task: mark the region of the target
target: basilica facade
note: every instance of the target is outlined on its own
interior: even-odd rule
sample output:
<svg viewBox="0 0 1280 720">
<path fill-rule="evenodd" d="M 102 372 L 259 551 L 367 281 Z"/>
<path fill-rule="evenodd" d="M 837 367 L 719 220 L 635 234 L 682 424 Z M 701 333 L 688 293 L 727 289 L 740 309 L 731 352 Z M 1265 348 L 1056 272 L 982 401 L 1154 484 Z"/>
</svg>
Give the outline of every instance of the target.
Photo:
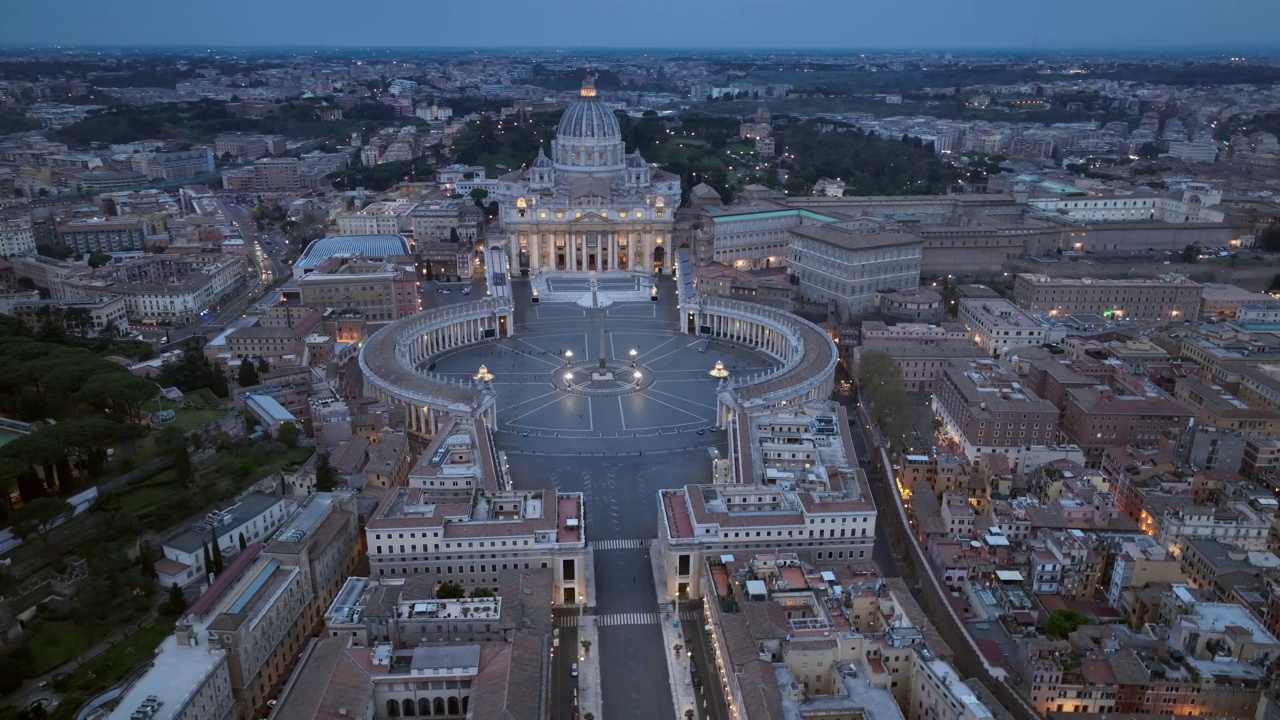
<svg viewBox="0 0 1280 720">
<path fill-rule="evenodd" d="M 574 272 L 626 270 L 670 273 L 672 260 L 671 231 L 680 197 L 680 178 L 651 166 L 637 152 L 626 154 L 619 124 L 611 108 L 598 98 L 591 78 L 586 79 L 578 99 L 565 110 L 552 143 L 550 158 L 541 149 L 530 167 L 499 177 L 499 196 L 503 229 L 507 240 L 512 273 L 561 271 Z"/>
</svg>

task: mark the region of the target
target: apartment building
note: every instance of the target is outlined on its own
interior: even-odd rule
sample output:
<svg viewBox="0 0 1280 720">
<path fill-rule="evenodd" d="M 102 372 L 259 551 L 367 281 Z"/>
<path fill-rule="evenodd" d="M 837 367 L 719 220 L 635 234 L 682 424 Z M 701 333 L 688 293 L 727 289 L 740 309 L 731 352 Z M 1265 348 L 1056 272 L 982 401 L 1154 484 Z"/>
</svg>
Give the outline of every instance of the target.
<svg viewBox="0 0 1280 720">
<path fill-rule="evenodd" d="M 1155 279 L 1107 279 L 1055 277 L 1039 274 L 1020 273 L 1015 277 L 1014 302 L 1022 309 L 1058 317 L 1069 315 L 1097 315 L 1106 319 L 1184 322 L 1199 317 L 1202 286 L 1179 275 L 1168 275 Z"/>
<path fill-rule="evenodd" d="M 1235 285 L 1219 283 L 1204 283 L 1200 313 L 1203 317 L 1214 318 L 1235 318 L 1241 306 L 1251 306 L 1272 301 L 1271 296 L 1263 293 L 1248 290 Z"/>
<path fill-rule="evenodd" d="M 229 153 L 234 158 L 240 160 L 250 160 L 282 152 L 287 149 L 286 140 L 282 136 L 245 133 L 221 133 L 215 138 L 214 152 L 219 158 Z"/>
<path fill-rule="evenodd" d="M 929 648 L 947 652 L 900 580 L 885 580 L 869 564 L 808 564 L 792 553 L 750 554 L 744 559 L 729 555 L 707 559 L 700 571 L 708 596 L 716 600 L 706 604 L 714 667 L 698 666 L 702 682 L 720 684 L 732 717 L 744 719 L 798 717 L 900 720 L 913 699 L 912 676 L 913 654 Z"/>
<path fill-rule="evenodd" d="M 414 238 L 419 244 L 423 242 L 451 240 L 455 231 L 459 240 L 472 241 L 477 240 L 483 219 L 483 213 L 470 202 L 459 199 L 427 199 L 420 202 L 409 211 L 409 223 Z"/>
<path fill-rule="evenodd" d="M 345 586 L 328 614 L 338 631 L 312 642 L 303 652 L 298 668 L 282 691 L 272 717 L 280 720 L 351 719 L 368 720 L 403 717 L 460 717 L 542 720 L 548 716 L 546 685 L 552 629 L 552 574 L 550 570 L 503 571 L 496 597 L 454 601 L 434 599 L 434 581 L 422 576 L 372 582 L 357 577 Z M 371 632 L 368 644 L 349 634 L 357 616 L 373 616 L 369 626 L 396 628 L 387 635 L 404 641 L 383 640 Z M 458 617 L 466 607 L 468 617 Z"/>
<path fill-rule="evenodd" d="M 1040 640 L 1029 641 L 1024 651 L 1024 692 L 1038 713 L 1074 713 L 1202 715 L 1224 717 L 1253 717 L 1260 699 L 1259 683 L 1266 671 L 1255 664 L 1197 654 L 1173 654 L 1158 646 L 1158 640 L 1117 625 L 1085 627 L 1075 633 L 1071 644 Z"/>
<path fill-rule="evenodd" d="M 237 289 L 247 273 L 247 262 L 244 256 L 200 253 L 188 255 L 148 255 L 112 265 L 106 269 L 63 280 L 63 294 L 77 293 L 84 296 L 117 295 L 124 297 L 130 322 L 182 325 L 193 321 L 222 301 Z"/>
<path fill-rule="evenodd" d="M 904 388 L 910 392 L 935 390 L 937 377 L 954 359 L 979 359 L 989 357 L 989 353 L 967 337 L 960 339 L 939 339 L 926 335 L 915 339 L 867 339 L 864 330 L 864 341 L 852 349 L 855 367 L 868 353 L 884 353 L 894 360 L 900 371 Z"/>
<path fill-rule="evenodd" d="M 1087 467 L 1100 468 L 1104 452 L 1110 446 L 1154 447 L 1166 433 L 1185 427 L 1194 414 L 1190 409 L 1144 379 L 1123 376 L 1110 384 L 1071 389 L 1066 392 L 1061 428 L 1062 436 L 1080 447 L 1084 453 Z"/>
<path fill-rule="evenodd" d="M 1230 393 L 1220 386 L 1207 384 L 1195 376 L 1178 377 L 1173 395 L 1194 411 L 1197 423 L 1201 426 L 1224 430 L 1235 430 L 1247 435 L 1264 435 L 1274 437 L 1280 435 L 1280 410 L 1270 409 L 1254 409 L 1241 399 Z"/>
<path fill-rule="evenodd" d="M 403 200 L 388 202 L 375 202 L 356 212 L 339 215 L 336 219 L 339 235 L 389 235 L 413 232 L 413 218 L 411 214 L 416 204 Z"/>
<path fill-rule="evenodd" d="M 1251 366 L 1241 369 L 1238 393 L 1240 399 L 1250 407 L 1262 410 L 1280 411 L 1280 363 L 1266 363 Z"/>
<path fill-rule="evenodd" d="M 1178 559 L 1163 546 L 1149 536 L 1137 534 L 1117 539 L 1112 549 L 1112 564 L 1105 588 L 1107 601 L 1114 607 L 1120 607 L 1123 596 L 1126 590 L 1143 588 L 1154 583 L 1174 583 L 1185 582 L 1185 577 Z"/>
<path fill-rule="evenodd" d="M 0 217 L 0 256 L 7 258 L 35 254 L 36 246 L 34 232 L 30 216 L 25 214 L 7 217 Z"/>
<path fill-rule="evenodd" d="M 204 146 L 182 151 L 156 151 L 133 154 L 130 158 L 132 169 L 150 179 L 171 180 L 190 178 L 204 174 L 211 174 L 215 172 L 215 161 L 212 147 Z"/>
<path fill-rule="evenodd" d="M 1274 482 L 1274 478 L 1280 471 L 1280 439 L 1254 436 L 1247 438 L 1240 471 L 1244 476 L 1261 480 L 1265 479 Z"/>
<path fill-rule="evenodd" d="M 738 413 L 729 420 L 729 457 L 714 462 L 716 483 L 659 492 L 660 509 L 658 539 L 652 552 L 659 554 L 668 598 L 703 596 L 701 565 L 705 558 L 728 552 L 785 550 L 789 552 L 820 547 L 819 559 L 849 561 L 870 559 L 877 516 L 866 475 L 858 464 L 848 432 L 848 419 L 843 406 L 814 401 L 797 408 L 753 415 Z"/>
<path fill-rule="evenodd" d="M 964 326 L 976 344 L 991 354 L 1004 355 L 1023 347 L 1039 347 L 1047 341 L 1047 330 L 1028 314 L 1007 300 L 986 298 L 964 298 L 959 301 L 958 322 Z"/>
<path fill-rule="evenodd" d="M 144 220 L 133 218 L 89 218 L 71 220 L 57 225 L 56 232 L 58 241 L 76 253 L 108 253 L 144 249 L 145 225 Z"/>
<path fill-rule="evenodd" d="M 105 295 L 96 297 L 41 300 L 14 303 L 9 313 L 19 318 L 30 328 L 37 329 L 47 321 L 53 322 L 68 334 L 86 337 L 126 337 L 129 333 L 126 299 L 121 295 Z"/>
<path fill-rule="evenodd" d="M 417 240 L 415 246 L 420 275 L 428 280 L 453 281 L 461 281 L 471 279 L 476 266 L 474 246 L 470 241 L 457 242 L 429 241 Z"/>
<path fill-rule="evenodd" d="M 953 664 L 943 659 L 938 658 L 926 650 L 919 650 L 911 654 L 913 660 L 911 676 L 911 698 L 907 716 L 908 720 L 992 720 L 997 717 L 990 699 L 983 699 L 980 694 L 984 692 L 978 681 L 964 681 Z"/>
<path fill-rule="evenodd" d="M 208 558 L 207 553 L 215 544 L 221 549 L 224 559 L 232 558 L 240 552 L 240 538 L 247 544 L 265 542 L 284 523 L 296 507 L 296 502 L 290 498 L 252 492 L 226 508 L 209 513 L 190 527 L 161 542 L 160 550 L 163 557 L 155 563 L 158 585 L 167 588 L 176 583 L 182 587 L 206 581 L 212 569 L 207 566 Z"/>
<path fill-rule="evenodd" d="M 1213 505 L 1196 505 L 1188 497 L 1185 502 L 1175 503 L 1162 508 L 1156 505 L 1142 510 L 1139 520 L 1140 528 L 1171 552 L 1178 553 L 1184 544 L 1193 539 L 1213 539 L 1247 550 L 1264 550 L 1268 548 L 1271 518 L 1243 502 L 1232 502 Z"/>
<path fill-rule="evenodd" d="M 918 287 L 923 239 L 911 233 L 873 229 L 850 231 L 829 224 L 801 226 L 791 229 L 788 266 L 796 279 L 798 296 L 805 301 L 831 304 L 844 321 L 876 310 L 878 296 L 881 292 Z"/>
<path fill-rule="evenodd" d="M 1010 366 L 1001 360 L 954 360 L 939 374 L 932 403 L 947 432 L 954 436 L 971 463 L 982 454 L 997 453 L 1007 455 L 1013 468 L 1018 467 L 1025 452 L 1031 448 L 1057 444 L 1059 410 L 1026 388 Z"/>
<path fill-rule="evenodd" d="M 764 304 L 790 310 L 793 304 L 794 288 L 784 267 L 754 271 L 739 270 L 724 264 L 714 263 L 694 268 L 694 285 L 701 295 L 709 297 L 721 297 Z"/>
<path fill-rule="evenodd" d="M 298 280 L 302 305 L 343 310 L 359 310 L 371 323 L 384 323 L 414 314 L 420 309 L 418 278 L 412 265 L 390 261 L 366 259 L 355 256 L 334 256 L 323 262 Z"/>
<path fill-rule="evenodd" d="M 254 175 L 254 189 L 258 191 L 294 191 L 303 186 L 301 162 L 295 158 L 262 158 L 255 161 L 253 165 Z"/>
<path fill-rule="evenodd" d="M 66 281 L 87 269 L 87 265 L 82 262 L 65 261 L 33 254 L 32 255 L 11 257 L 7 260 L 12 267 L 14 277 L 30 280 L 34 286 L 48 292 L 51 298 L 60 299 L 79 296 L 82 294 L 67 285 Z"/>
</svg>

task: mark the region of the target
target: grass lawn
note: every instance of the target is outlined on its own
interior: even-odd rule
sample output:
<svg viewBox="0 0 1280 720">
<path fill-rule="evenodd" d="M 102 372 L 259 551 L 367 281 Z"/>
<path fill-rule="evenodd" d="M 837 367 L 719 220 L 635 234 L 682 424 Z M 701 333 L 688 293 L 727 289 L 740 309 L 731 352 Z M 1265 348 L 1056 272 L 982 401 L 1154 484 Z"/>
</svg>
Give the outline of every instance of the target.
<svg viewBox="0 0 1280 720">
<path fill-rule="evenodd" d="M 27 671 L 28 676 L 37 676 L 45 673 L 71 659 L 89 647 L 101 633 L 96 633 L 81 627 L 69 620 L 42 621 L 28 643 L 32 654 L 31 664 Z"/>
<path fill-rule="evenodd" d="M 218 421 L 227 414 L 227 410 L 217 408 L 207 409 L 182 408 L 175 411 L 175 419 L 171 424 L 185 433 L 189 433 L 208 424 Z"/>
<path fill-rule="evenodd" d="M 73 718 L 79 705 L 118 682 L 141 664 L 154 657 L 155 649 L 174 631 L 175 618 L 162 615 L 149 625 L 144 625 L 141 629 L 73 671 L 70 678 L 68 696 L 75 695 L 81 702 L 65 702 L 57 707 L 50 718 Z"/>
<path fill-rule="evenodd" d="M 174 470 L 170 468 L 148 480 L 141 486 L 132 488 L 117 495 L 121 510 L 137 515 L 141 515 L 147 510 L 170 499 L 177 493 L 182 492 L 182 488 L 178 485 Z"/>
</svg>

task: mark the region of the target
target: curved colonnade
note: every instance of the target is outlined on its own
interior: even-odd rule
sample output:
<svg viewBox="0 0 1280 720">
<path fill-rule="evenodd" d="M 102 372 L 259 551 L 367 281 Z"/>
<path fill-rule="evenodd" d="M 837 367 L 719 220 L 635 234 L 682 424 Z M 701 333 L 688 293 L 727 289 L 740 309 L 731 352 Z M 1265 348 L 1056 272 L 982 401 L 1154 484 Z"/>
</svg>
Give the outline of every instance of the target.
<svg viewBox="0 0 1280 720">
<path fill-rule="evenodd" d="M 724 383 L 719 393 L 720 402 L 719 415 L 724 423 L 734 412 L 771 410 L 791 404 L 828 399 L 834 388 L 834 372 L 839 359 L 837 347 L 829 335 L 816 325 L 784 311 L 758 304 L 719 298 L 701 297 L 682 309 L 686 314 L 686 330 L 752 347 L 777 359 L 782 364 L 770 372 L 733 378 Z"/>
<path fill-rule="evenodd" d="M 388 324 L 364 342 L 358 357 L 368 395 L 405 408 L 407 433 L 423 437 L 433 436 L 443 417 L 480 417 L 494 427 L 496 421 L 495 396 L 491 389 L 478 382 L 451 382 L 419 369 L 435 355 L 468 345 L 514 334 L 514 310 L 510 303 L 491 298 L 434 309 Z M 827 399 L 833 390 L 838 354 L 834 341 L 818 326 L 781 310 L 762 305 L 726 299 L 700 297 L 682 306 L 684 332 L 752 347 L 778 360 L 779 366 L 768 372 L 731 378 L 721 383 L 718 416 L 724 424 L 734 412 L 770 410 L 815 399 Z"/>
<path fill-rule="evenodd" d="M 359 362 L 367 394 L 386 402 L 405 407 L 406 433 L 426 437 L 435 433 L 442 419 L 448 417 L 482 418 L 492 425 L 496 417 L 494 392 L 476 382 L 450 382 L 417 370 L 422 363 L 443 352 L 489 339 L 504 337 L 514 332 L 514 311 L 511 304 L 488 298 L 430 310 L 388 324 L 365 341 L 360 351 Z"/>
</svg>

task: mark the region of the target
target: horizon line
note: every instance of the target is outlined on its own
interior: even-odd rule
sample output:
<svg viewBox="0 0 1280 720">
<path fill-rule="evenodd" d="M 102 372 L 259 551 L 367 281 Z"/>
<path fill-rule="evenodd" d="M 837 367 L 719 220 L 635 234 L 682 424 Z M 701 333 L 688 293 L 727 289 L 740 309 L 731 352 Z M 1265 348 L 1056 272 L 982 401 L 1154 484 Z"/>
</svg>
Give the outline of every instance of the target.
<svg viewBox="0 0 1280 720">
<path fill-rule="evenodd" d="M 614 54 L 645 51 L 702 53 L 709 54 L 728 52 L 781 52 L 801 54 L 844 53 L 888 53 L 961 52 L 1032 54 L 1050 53 L 1065 55 L 1109 54 L 1136 56 L 1194 51 L 1201 53 L 1230 53 L 1244 49 L 1280 55 L 1280 47 L 1269 43 L 1238 43 L 1228 46 L 1218 43 L 1142 47 L 1098 46 L 1094 47 L 1039 45 L 1033 47 L 1008 45 L 1000 46 L 879 46 L 867 47 L 845 46 L 813 47 L 787 46 L 745 46 L 699 47 L 676 45 L 597 46 L 533 45 L 460 45 L 438 46 L 389 44 L 385 45 L 355 44 L 293 44 L 137 43 L 128 44 L 47 42 L 36 43 L 0 42 L 0 51 L 23 50 L 94 50 L 101 49 L 122 50 L 191 49 L 203 54 L 221 50 L 287 50 L 338 51 L 362 50 L 373 51 L 415 51 L 458 52 L 531 51 L 554 54 L 573 52 L 604 52 Z"/>
</svg>

